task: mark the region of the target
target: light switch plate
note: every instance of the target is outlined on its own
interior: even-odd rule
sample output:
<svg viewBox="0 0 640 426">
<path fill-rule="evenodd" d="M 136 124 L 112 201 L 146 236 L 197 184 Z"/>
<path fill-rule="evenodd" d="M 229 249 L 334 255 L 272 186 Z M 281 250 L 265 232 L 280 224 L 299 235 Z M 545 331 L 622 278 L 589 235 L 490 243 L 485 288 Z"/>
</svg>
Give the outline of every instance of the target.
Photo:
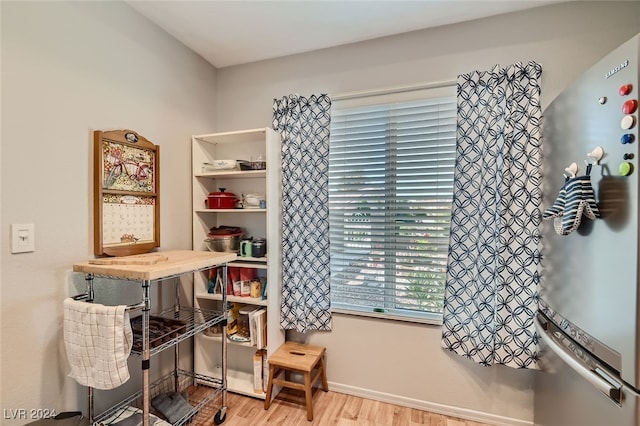
<svg viewBox="0 0 640 426">
<path fill-rule="evenodd" d="M 16 253 L 35 252 L 35 224 L 11 224 L 11 253 Z"/>
</svg>

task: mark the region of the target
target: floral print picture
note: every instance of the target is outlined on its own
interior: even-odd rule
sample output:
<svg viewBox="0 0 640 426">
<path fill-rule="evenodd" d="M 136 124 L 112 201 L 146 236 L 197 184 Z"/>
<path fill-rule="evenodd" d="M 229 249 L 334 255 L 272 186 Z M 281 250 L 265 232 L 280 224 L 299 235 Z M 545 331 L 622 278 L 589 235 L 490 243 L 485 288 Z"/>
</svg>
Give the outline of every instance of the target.
<svg viewBox="0 0 640 426">
<path fill-rule="evenodd" d="M 153 173 L 154 169 L 154 157 L 152 151 L 129 146 L 111 141 L 104 141 L 102 146 L 103 152 L 103 181 L 102 188 L 110 190 L 118 190 L 138 192 L 155 192 L 154 177 Z"/>
</svg>

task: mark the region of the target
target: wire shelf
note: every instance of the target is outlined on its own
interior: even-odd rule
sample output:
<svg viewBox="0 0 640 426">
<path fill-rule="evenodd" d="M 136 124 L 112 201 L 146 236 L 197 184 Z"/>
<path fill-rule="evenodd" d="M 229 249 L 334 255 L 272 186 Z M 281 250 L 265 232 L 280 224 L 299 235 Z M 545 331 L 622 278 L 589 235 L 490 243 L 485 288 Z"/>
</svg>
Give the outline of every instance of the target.
<svg viewBox="0 0 640 426">
<path fill-rule="evenodd" d="M 150 317 L 157 321 L 161 321 L 167 326 L 162 328 L 158 328 L 158 332 L 154 333 L 153 338 L 150 338 L 150 356 L 157 354 L 168 348 L 173 346 L 191 337 L 224 320 L 225 316 L 222 311 L 208 310 L 184 306 L 177 306 L 165 310 Z M 142 334 L 134 332 L 134 341 L 131 353 L 138 355 L 142 355 Z M 140 317 L 134 317 L 131 322 L 137 323 Z"/>
<path fill-rule="evenodd" d="M 156 396 L 166 393 L 179 392 L 185 396 L 187 401 L 193 408 L 189 413 L 172 423 L 173 426 L 179 426 L 187 424 L 194 425 L 211 425 L 213 417 L 223 408 L 223 381 L 219 379 L 179 369 L 175 373 L 173 372 L 150 385 L 149 390 L 151 402 Z M 93 426 L 106 426 L 121 420 L 121 415 L 133 407 L 142 411 L 143 407 L 143 394 L 142 389 L 94 418 Z M 164 416 L 156 410 L 151 405 L 150 413 L 159 418 L 166 420 Z"/>
</svg>

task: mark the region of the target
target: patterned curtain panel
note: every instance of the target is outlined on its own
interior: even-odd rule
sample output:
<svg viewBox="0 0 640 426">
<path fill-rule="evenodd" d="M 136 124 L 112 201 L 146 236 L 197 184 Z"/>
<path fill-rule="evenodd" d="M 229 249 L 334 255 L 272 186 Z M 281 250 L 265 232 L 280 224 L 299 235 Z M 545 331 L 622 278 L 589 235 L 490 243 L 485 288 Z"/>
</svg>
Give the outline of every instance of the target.
<svg viewBox="0 0 640 426">
<path fill-rule="evenodd" d="M 457 158 L 454 179 L 454 195 L 444 307 L 442 347 L 483 365 L 502 364 L 518 368 L 535 368 L 536 342 L 533 320 L 537 307 L 537 289 L 541 264 L 541 126 L 540 88 L 541 66 L 534 62 L 485 71 L 458 76 Z"/>
<path fill-rule="evenodd" d="M 313 95 L 308 98 L 296 95 L 273 100 L 273 128 L 281 133 L 282 141 L 282 201 L 283 221 L 282 244 L 283 268 L 281 323 L 282 329 L 294 329 L 300 332 L 311 330 L 331 330 L 330 294 L 328 177 L 330 113 L 331 101 L 327 95 Z"/>
</svg>

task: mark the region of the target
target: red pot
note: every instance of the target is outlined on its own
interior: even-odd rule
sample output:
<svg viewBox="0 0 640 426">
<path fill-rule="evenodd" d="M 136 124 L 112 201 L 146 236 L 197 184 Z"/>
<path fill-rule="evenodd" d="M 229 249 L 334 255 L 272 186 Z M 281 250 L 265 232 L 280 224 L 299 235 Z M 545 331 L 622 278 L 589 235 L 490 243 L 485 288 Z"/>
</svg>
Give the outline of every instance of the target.
<svg viewBox="0 0 640 426">
<path fill-rule="evenodd" d="M 236 204 L 239 200 L 235 194 L 229 192 L 225 192 L 225 188 L 219 188 L 221 192 L 211 192 L 205 202 L 208 209 L 234 209 Z"/>
</svg>

